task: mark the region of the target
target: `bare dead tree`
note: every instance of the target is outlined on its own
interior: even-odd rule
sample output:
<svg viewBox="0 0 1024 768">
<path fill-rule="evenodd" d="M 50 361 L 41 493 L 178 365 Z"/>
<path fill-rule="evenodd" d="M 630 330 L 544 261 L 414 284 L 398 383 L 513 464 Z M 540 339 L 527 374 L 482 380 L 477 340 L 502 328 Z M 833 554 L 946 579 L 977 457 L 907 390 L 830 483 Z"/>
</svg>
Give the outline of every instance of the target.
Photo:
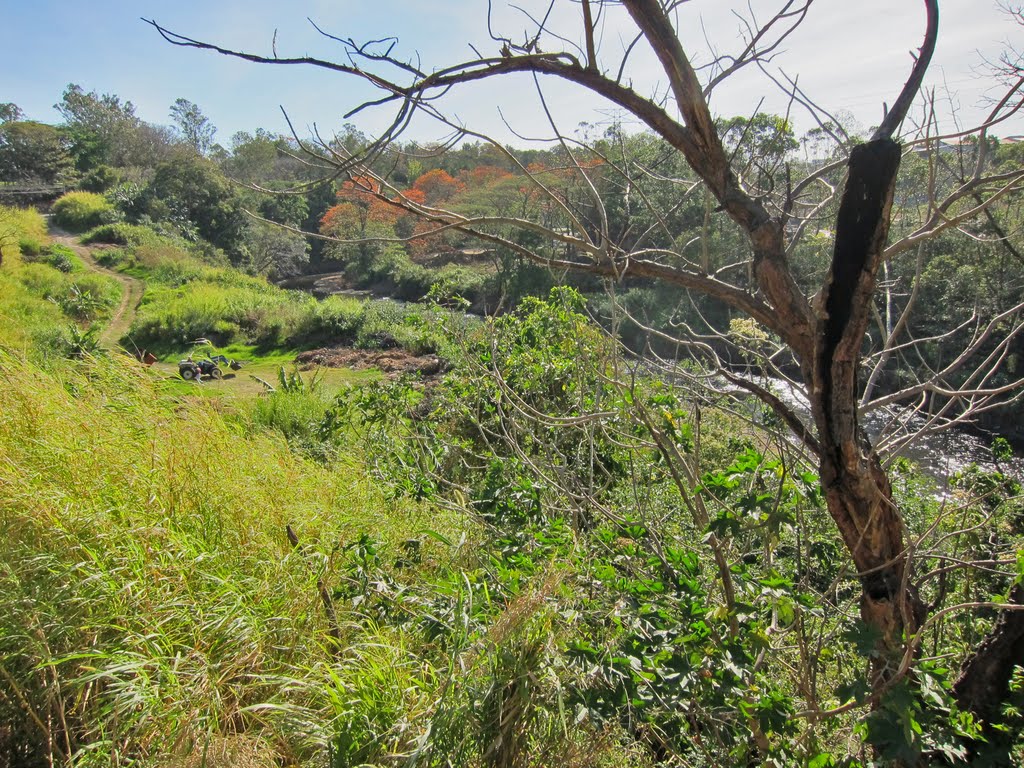
<svg viewBox="0 0 1024 768">
<path fill-rule="evenodd" d="M 816 462 L 828 511 L 861 583 L 860 619 L 879 636 L 871 677 L 876 700 L 911 667 L 922 633 L 930 620 L 913 571 L 914 552 L 880 452 L 866 434 L 862 414 L 910 401 L 928 409 L 925 427 L 896 424 L 893 433 L 882 437 L 884 446 L 897 447 L 925 429 L 947 428 L 1020 393 L 1022 381 L 994 382 L 1021 331 L 1024 306 L 1013 306 L 996 317 L 976 318 L 959 330 L 968 336 L 955 360 L 899 391 L 877 394 L 878 375 L 894 356 L 907 355 L 933 339 L 908 339 L 906 318 L 915 306 L 913 287 L 900 308 L 890 301 L 883 313 L 876 299 L 887 290 L 886 269 L 940 234 L 961 227 L 1024 186 L 1021 170 L 993 172 L 985 158 L 986 133 L 1022 107 L 1020 71 L 981 127 L 944 136 L 928 129 L 902 146 L 896 138 L 921 88 L 939 33 L 939 0 L 924 0 L 925 28 L 908 79 L 868 141 L 850 148 L 826 114 L 786 74 L 770 73 L 767 65 L 780 44 L 796 31 L 812 3 L 785 2 L 767 22 L 749 22 L 741 51 L 698 69 L 680 41 L 678 30 L 686 3 L 661 0 L 584 1 L 573 34 L 556 30 L 546 13 L 522 39 L 490 32 L 500 50 L 430 70 L 396 57 L 393 43 L 361 44 L 332 36 L 344 48 L 344 61 L 254 55 L 186 37 L 150 22 L 167 41 L 260 63 L 313 66 L 360 79 L 380 89 L 381 97 L 355 107 L 346 117 L 371 108 L 394 107 L 392 124 L 360 152 L 346 153 L 322 141 L 307 151 L 330 165 L 332 174 L 374 179 L 366 191 L 433 224 L 433 233 L 459 230 L 553 268 L 579 271 L 610 279 L 649 278 L 709 297 L 754 320 L 782 343 L 780 349 L 761 355 L 765 367 L 780 371 L 781 351 L 794 359 L 810 414 L 804 418 L 752 378 L 732 370 L 729 380 L 763 400 L 781 416 Z M 694 176 L 679 181 L 681 195 L 699 187 L 707 193 L 709 215 L 722 213 L 743 233 L 747 246 L 732 262 L 712 271 L 706 259 L 692 259 L 678 249 L 644 245 L 644 237 L 631 238 L 627 247 L 610 232 L 607 214 L 580 145 L 555 130 L 588 211 L 567 201 L 544 177 L 520 165 L 520 171 L 566 223 L 557 228 L 516 216 L 469 216 L 420 203 L 367 167 L 420 113 L 451 127 L 453 139 L 490 139 L 448 118 L 442 111 L 443 96 L 462 86 L 526 72 L 540 82 L 553 77 L 597 94 L 637 120 L 682 157 Z M 761 68 L 795 105 L 807 110 L 845 144 L 846 156 L 774 189 L 754 189 L 725 143 L 709 106 L 709 94 L 728 76 L 749 64 Z M 967 136 L 979 137 L 974 166 L 950 189 L 931 188 L 927 212 L 918 225 L 889 242 L 897 177 L 905 154 Z M 793 265 L 794 246 L 809 231 L 828 228 L 833 245 L 829 267 L 811 291 Z M 988 665 L 989 649 L 1019 642 L 1017 611 L 1003 619 L 964 667 L 965 679 L 987 674 L 1005 684 L 1013 667 Z M 644 96 L 628 80 L 630 59 L 639 46 L 646 46 L 660 64 L 663 90 Z M 623 12 L 633 31 L 617 52 L 599 44 L 599 16 Z M 534 232 L 554 247 L 542 252 L 503 235 L 502 228 Z M 612 170 L 625 188 L 640 171 L 623 162 Z M 882 341 L 873 349 L 864 339 L 873 326 Z M 679 329 L 694 350 L 710 346 Z M 964 702 L 973 709 L 977 698 L 965 694 Z M 662 211 L 654 228 L 667 227 Z M 960 690 L 976 688 L 969 679 Z"/>
</svg>

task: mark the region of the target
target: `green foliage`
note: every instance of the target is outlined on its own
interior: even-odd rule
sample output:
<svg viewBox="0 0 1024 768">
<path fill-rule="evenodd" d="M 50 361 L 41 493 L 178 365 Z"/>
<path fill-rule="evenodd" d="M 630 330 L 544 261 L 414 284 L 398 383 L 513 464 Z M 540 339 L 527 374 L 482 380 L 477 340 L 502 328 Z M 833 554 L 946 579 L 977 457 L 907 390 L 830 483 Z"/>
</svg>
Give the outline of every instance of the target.
<svg viewBox="0 0 1024 768">
<path fill-rule="evenodd" d="M 507 605 L 488 596 L 473 526 L 441 511 L 382 499 L 353 458 L 339 455 L 332 472 L 299 457 L 274 435 L 253 424 L 245 431 L 204 399 L 170 397 L 132 361 L 117 357 L 65 365 L 54 375 L 0 351 L 0 520 L 6 533 L 0 544 L 0 650 L 4 674 L 0 680 L 0 754 L 30 768 L 54 763 L 83 764 L 114 753 L 127 762 L 264 759 L 306 765 L 383 764 L 412 753 L 426 765 L 481 765 L 485 754 L 549 765 L 552 755 L 586 754 L 589 765 L 644 767 L 642 759 L 559 711 L 560 691 L 552 676 L 558 616 L 546 606 L 554 587 L 544 583 Z M 283 396 L 308 395 L 316 386 L 287 375 Z M 52 711 L 41 740 L 36 711 Z"/>
<path fill-rule="evenodd" d="M 401 524 L 382 513 L 378 497 L 357 472 L 329 473 L 297 458 L 281 442 L 258 432 L 242 438 L 214 409 L 200 401 L 178 402 L 161 395 L 130 361 L 117 358 L 85 363 L 52 376 L 0 351 L 0 514 L 5 532 L 0 548 L 0 654 L 5 675 L 0 680 L 1 755 L 20 755 L 18 765 L 45 765 L 48 756 L 77 763 L 91 753 L 117 752 L 130 760 L 167 759 L 230 736 L 241 722 L 257 743 L 309 761 L 327 745 L 338 717 L 356 701 L 349 686 L 329 692 L 337 675 L 350 675 L 370 686 L 370 669 L 334 657 L 315 584 L 323 575 L 310 564 L 327 562 L 332 541 L 358 539 L 358 531 L 370 531 L 385 552 L 388 540 L 409 538 L 426 520 L 415 508 L 405 508 Z M 339 603 L 346 625 L 346 647 L 371 646 L 378 634 L 358 628 L 355 611 Z M 45 726 L 53 739 L 42 738 L 30 713 L 53 707 L 56 716 Z M 308 541 L 290 553 L 284 529 L 290 521 Z M 354 723 L 366 743 L 379 734 L 372 723 Z M 424 568 L 436 568 L 435 556 L 424 552 Z M 434 515 L 430 525 L 445 531 L 446 522 Z"/>
<path fill-rule="evenodd" d="M 33 256 L 24 260 L 28 261 L 44 263 L 63 273 L 82 272 L 85 268 L 82 261 L 71 247 L 60 244 L 53 244 L 34 252 L 34 254 L 22 247 L 23 256 Z"/>
<path fill-rule="evenodd" d="M 15 269 L 0 271 L 0 290 L 4 299 L 0 302 L 0 349 L 25 349 L 36 363 L 52 367 L 59 359 L 97 352 L 96 342 L 99 326 L 82 327 L 103 319 L 119 299 L 120 285 L 112 279 L 84 272 L 64 273 L 45 263 L 18 265 Z"/>
<path fill-rule="evenodd" d="M 53 185 L 63 185 L 71 182 L 74 177 L 73 162 L 64 137 L 59 130 L 52 126 L 36 122 L 5 122 L 0 125 L 0 181 L 11 182 L 34 182 Z"/>
<path fill-rule="evenodd" d="M 99 225 L 92 228 L 81 237 L 82 244 L 92 244 L 101 243 L 128 246 L 153 246 L 167 242 L 149 227 L 120 222 Z"/>
<path fill-rule="evenodd" d="M 216 129 L 197 105 L 183 98 L 177 98 L 170 109 L 170 114 L 184 142 L 201 155 L 208 154 L 213 145 L 213 139 Z"/>
<path fill-rule="evenodd" d="M 491 534 L 481 545 L 490 562 L 481 578 L 490 597 L 512 603 L 554 567 L 565 569 L 558 605 L 566 622 L 558 645 L 566 702 L 579 718 L 609 728 L 629 728 L 652 759 L 700 764 L 855 765 L 867 755 L 844 747 L 841 735 L 856 727 L 865 744 L 892 759 L 941 755 L 952 764 L 962 764 L 978 728 L 952 704 L 944 670 L 922 664 L 908 683 L 911 699 L 898 697 L 868 716 L 865 666 L 878 640 L 844 617 L 856 613 L 857 583 L 844 574 L 848 564 L 829 527 L 817 476 L 794 463 L 787 451 L 769 450 L 731 420 L 707 407 L 697 417 L 681 392 L 628 370 L 582 314 L 582 297 L 563 289 L 474 330 L 448 325 L 458 351 L 455 370 L 429 389 L 406 380 L 350 390 L 339 401 L 339 417 L 351 427 L 378 476 L 399 498 L 442 499 L 471 508 Z M 940 513 L 934 498 L 906 467 L 894 474 L 899 501 L 912 528 L 928 528 Z M 964 653 L 982 630 L 951 616 L 929 640 Z M 965 491 L 970 501 L 955 526 L 976 531 L 987 512 L 974 505 L 988 493 Z M 796 716 L 811 707 L 852 708 L 816 723 Z M 993 520 L 1014 521 L 1010 507 L 998 506 Z M 956 544 L 960 557 L 983 557 Z M 969 578 L 981 600 L 986 587 Z M 737 328 L 754 342 L 757 329 Z M 943 589 L 961 583 L 947 574 Z"/>
<path fill-rule="evenodd" d="M 90 274 L 78 277 L 68 285 L 66 293 L 57 299 L 66 315 L 80 321 L 88 322 L 105 315 L 116 305 L 120 293 L 119 284 L 103 276 Z"/>
<path fill-rule="evenodd" d="M 53 204 L 52 211 L 56 224 L 73 232 L 82 232 L 98 226 L 103 222 L 105 217 L 114 210 L 111 204 L 101 195 L 91 192 L 78 191 L 66 193 Z"/>
<path fill-rule="evenodd" d="M 1010 765 L 998 758 L 993 762 L 991 753 L 983 757 L 968 750 L 968 744 L 986 740 L 980 723 L 969 713 L 958 711 L 950 691 L 949 670 L 930 662 L 922 662 L 913 679 L 902 680 L 887 691 L 881 705 L 873 710 L 858 727 L 867 742 L 876 748 L 877 756 L 883 764 L 916 765 L 926 760 L 954 766 L 981 765 Z M 982 745 L 982 753 L 989 751 Z"/>
<path fill-rule="evenodd" d="M 154 221 L 165 221 L 175 226 L 186 239 L 201 237 L 213 245 L 230 253 L 237 253 L 245 221 L 235 189 L 214 164 L 193 152 L 180 152 L 172 160 L 158 166 L 151 181 L 144 191 L 141 205 Z"/>
<path fill-rule="evenodd" d="M 337 457 L 340 446 L 341 428 L 329 397 L 323 390 L 321 382 L 315 375 L 306 381 L 297 370 L 287 374 L 283 365 L 279 371 L 279 385 L 275 390 L 256 400 L 252 405 L 251 418 L 254 427 L 263 430 L 277 430 L 286 438 L 289 444 L 297 453 L 320 462 L 327 463 Z"/>
<path fill-rule="evenodd" d="M 64 119 L 63 129 L 70 142 L 70 149 L 79 171 L 85 173 L 102 165 L 117 167 L 151 165 L 163 142 L 158 131 L 142 122 L 135 114 L 135 106 L 129 101 L 123 101 L 118 95 L 87 92 L 78 84 L 69 84 L 56 107 Z"/>
<path fill-rule="evenodd" d="M 45 221 L 41 215 L 33 208 L 19 208 L 0 205 L 0 266 L 6 256 L 14 256 L 21 252 L 22 246 L 27 246 L 27 251 L 41 250 L 42 244 L 47 238 L 47 231 Z"/>
<path fill-rule="evenodd" d="M 993 439 L 991 448 L 994 461 L 998 464 L 1012 459 L 1013 455 L 1013 448 L 1007 439 L 1001 436 L 997 436 Z"/>
<path fill-rule="evenodd" d="M 74 324 L 68 327 L 69 342 L 68 357 L 82 358 L 98 355 L 101 351 L 99 340 L 99 326 L 93 325 L 84 331 Z"/>
<path fill-rule="evenodd" d="M 13 121 L 21 120 L 24 116 L 24 112 L 19 106 L 12 102 L 0 103 L 0 123 L 7 123 Z"/>
<path fill-rule="evenodd" d="M 116 170 L 106 165 L 100 165 L 90 170 L 82 179 L 79 184 L 80 188 L 86 191 L 97 193 L 105 193 L 116 186 L 120 180 L 120 176 Z"/>
<path fill-rule="evenodd" d="M 417 353 L 431 352 L 442 346 L 437 326 L 423 313 L 390 301 L 365 301 L 334 296 L 320 302 L 305 294 L 282 290 L 259 278 L 247 276 L 233 269 L 206 265 L 181 249 L 164 241 L 157 245 L 141 245 L 131 254 L 116 251 L 107 261 L 145 277 L 149 286 L 130 333 L 135 344 L 164 353 L 182 349 L 198 338 L 209 338 L 219 346 L 235 343 L 255 345 L 266 351 L 273 349 L 289 349 L 356 344 L 364 348 L 403 347 Z"/>
<path fill-rule="evenodd" d="M 311 312 L 302 319 L 296 333 L 296 337 L 302 339 L 307 343 L 316 345 L 327 344 L 345 345 L 354 343 L 363 325 L 363 317 L 369 303 L 357 299 L 332 295 L 314 304 Z"/>
<path fill-rule="evenodd" d="M 23 237 L 18 240 L 18 247 L 22 256 L 31 258 L 38 256 L 42 252 L 43 246 L 39 241 L 29 237 Z"/>
</svg>

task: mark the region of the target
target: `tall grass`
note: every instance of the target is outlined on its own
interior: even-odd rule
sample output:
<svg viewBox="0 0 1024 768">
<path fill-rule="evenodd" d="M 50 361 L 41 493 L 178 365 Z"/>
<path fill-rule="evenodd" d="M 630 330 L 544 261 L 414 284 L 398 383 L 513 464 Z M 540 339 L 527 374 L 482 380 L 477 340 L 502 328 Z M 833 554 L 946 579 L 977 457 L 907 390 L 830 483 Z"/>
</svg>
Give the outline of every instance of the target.
<svg viewBox="0 0 1024 768">
<path fill-rule="evenodd" d="M 5 247 L 5 258 L 0 271 L 0 348 L 18 349 L 38 362 L 63 358 L 72 351 L 73 326 L 85 326 L 108 317 L 120 299 L 121 287 L 118 280 L 84 271 L 80 261 L 73 253 L 60 246 L 42 247 L 32 256 L 22 255 L 16 243 L 13 248 Z M 0 237 L 8 236 L 10 243 L 29 238 L 35 244 L 45 237 L 45 222 L 35 210 L 0 207 Z"/>
<path fill-rule="evenodd" d="M 5 259 L 14 259 L 21 253 L 29 251 L 37 251 L 47 239 L 47 230 L 45 221 L 35 208 L 19 208 L 11 206 L 0 205 L 0 248 Z"/>
<path fill-rule="evenodd" d="M 283 441 L 258 434 L 243 439 L 230 421 L 202 399 L 167 402 L 131 361 L 97 360 L 52 375 L 16 357 L 0 352 L 0 525 L 6 533 L 0 544 L 0 710 L 0 749 L 29 765 L 55 758 L 88 765 L 90 753 L 105 765 L 112 754 L 138 759 L 187 751 L 216 737 L 240 734 L 273 746 L 290 759 L 305 759 L 332 739 L 335 713 L 325 697 L 336 658 L 317 585 L 337 545 L 369 532 L 383 542 L 415 536 L 418 529 L 447 525 L 416 507 L 397 508 L 381 499 L 355 467 L 331 473 L 294 455 Z M 303 549 L 290 546 L 285 526 L 290 524 L 303 537 Z"/>
<path fill-rule="evenodd" d="M 101 224 L 106 216 L 113 214 L 115 208 L 103 195 L 82 191 L 73 191 L 67 193 L 54 202 L 52 210 L 55 221 L 61 226 L 71 231 L 81 232 Z"/>
<path fill-rule="evenodd" d="M 304 293 L 279 289 L 260 278 L 248 276 L 234 269 L 207 265 L 172 245 L 138 247 L 134 252 L 120 252 L 112 261 L 147 280 L 147 292 L 130 334 L 136 345 L 166 354 L 183 349 L 196 338 L 208 338 L 221 346 L 238 343 L 257 346 L 263 349 L 293 349 L 355 344 L 366 347 L 400 344 L 415 352 L 433 351 L 444 343 L 417 312 L 394 302 L 361 300 L 334 296 L 320 302 Z"/>
<path fill-rule="evenodd" d="M 472 518 L 384 495 L 314 389 L 295 386 L 250 408 L 196 396 L 179 396 L 136 362 L 120 355 L 68 360 L 39 355 L 39 335 L 68 319 L 58 304 L 45 298 L 65 275 L 46 265 L 11 263 L 0 272 L 0 436 L 0 766 L 173 766 L 179 768 L 277 766 L 530 766 L 639 765 L 611 739 L 597 738 L 564 707 L 557 677 L 558 634 L 551 582 L 544 579 L 507 604 L 489 593 L 485 533 Z M 330 462 L 310 460 L 296 436 L 324 437 L 325 424 L 332 430 Z M 315 306 L 334 324 L 349 324 L 351 304 L 334 300 Z M 246 278 L 224 273 L 209 283 L 246 288 Z"/>
<path fill-rule="evenodd" d="M 87 359 L 48 373 L 17 355 L 0 352 L 0 619 L 0 763 L 24 766 L 210 766 L 331 765 L 474 766 L 629 765 L 613 739 L 602 743 L 562 709 L 552 663 L 558 646 L 552 584 L 546 579 L 507 606 L 491 598 L 481 578 L 480 531 L 462 516 L 383 497 L 352 454 L 339 454 L 332 470 L 298 456 L 279 436 L 240 428 L 238 418 L 203 397 L 170 398 L 142 368 L 126 358 Z"/>
</svg>

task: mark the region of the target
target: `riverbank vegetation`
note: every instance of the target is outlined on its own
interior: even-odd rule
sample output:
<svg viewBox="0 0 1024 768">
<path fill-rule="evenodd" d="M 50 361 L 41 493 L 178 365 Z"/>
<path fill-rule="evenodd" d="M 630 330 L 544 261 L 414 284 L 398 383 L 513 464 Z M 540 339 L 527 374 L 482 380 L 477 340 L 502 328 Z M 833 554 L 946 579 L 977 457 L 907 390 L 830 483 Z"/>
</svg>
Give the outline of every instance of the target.
<svg viewBox="0 0 1024 768">
<path fill-rule="evenodd" d="M 848 736 L 887 741 L 906 728 L 905 750 L 957 756 L 978 727 L 950 698 L 948 666 L 936 658 L 920 677 L 942 718 L 907 691 L 893 708 L 863 724 L 858 710 L 820 720 L 812 712 L 862 701 L 870 642 L 854 621 L 855 581 L 824 527 L 816 478 L 801 468 L 786 441 L 767 440 L 740 415 L 686 398 L 652 378 L 638 377 L 582 313 L 580 296 L 564 289 L 496 322 L 491 332 L 450 315 L 445 330 L 458 351 L 457 368 L 431 387 L 410 379 L 351 388 L 332 399 L 301 375 L 284 376 L 276 393 L 250 402 L 222 402 L 169 390 L 129 357 L 99 355 L 39 365 L 7 344 L 0 354 L 0 456 L 3 468 L 3 689 L 0 746 L 19 764 L 108 764 L 112 754 L 128 764 L 234 765 L 423 763 L 436 765 L 543 764 L 646 766 L 675 753 L 700 766 L 769 759 L 777 764 L 856 764 Z M 993 566 L 983 578 L 944 569 L 951 558 L 1005 557 L 1021 533 L 1016 486 L 999 474 L 973 469 L 956 480 L 948 498 L 938 498 L 908 470 L 897 472 L 899 498 L 941 578 L 928 587 L 984 603 L 1013 581 L 1005 566 Z M 983 634 L 988 621 L 955 612 L 933 623 L 921 643 L 930 656 L 962 657 Z M 990 735 L 995 756 L 1010 747 Z"/>
<path fill-rule="evenodd" d="M 46 131 L 9 108 L 0 127 L 0 179 L 60 182 L 51 222 L 82 236 L 52 244 L 36 210 L 0 205 L 0 762 L 23 766 L 450 766 L 454 768 L 797 766 L 1015 765 L 1024 761 L 1024 676 L 1018 655 L 1024 583 L 1024 503 L 1009 440 L 992 440 L 992 456 L 937 477 L 921 474 L 899 449 L 922 433 L 999 420 L 1006 431 L 1020 407 L 1024 282 L 1020 281 L 1022 145 L 980 132 L 954 143 L 923 133 L 900 148 L 888 128 L 869 136 L 830 118 L 802 137 L 779 115 L 712 118 L 687 61 L 665 73 L 686 98 L 679 124 L 596 67 L 593 19 L 584 20 L 591 64 L 512 47 L 466 70 L 501 78 L 509 67 L 558 73 L 617 95 L 653 129 L 632 134 L 620 126 L 524 151 L 470 133 L 446 146 L 371 141 L 349 125 L 328 142 L 241 132 L 221 147 L 198 107 L 180 98 L 171 110 L 176 131 L 143 123 L 129 101 L 68 85 L 58 107 L 65 122 Z M 168 363 L 211 347 L 250 362 L 255 381 L 183 382 Z M 292 366 L 393 350 L 431 358 L 420 368 L 339 375 Z M 349 54 L 414 75 L 416 96 L 431 97 L 437 80 L 366 48 Z M 119 311 L 125 319 L 120 351 L 99 343 L 97 332 Z M 646 22 L 675 35 L 659 4 L 627 3 Z M 315 277 L 321 298 L 273 284 Z M 122 306 L 130 282 L 139 305 Z"/>
</svg>

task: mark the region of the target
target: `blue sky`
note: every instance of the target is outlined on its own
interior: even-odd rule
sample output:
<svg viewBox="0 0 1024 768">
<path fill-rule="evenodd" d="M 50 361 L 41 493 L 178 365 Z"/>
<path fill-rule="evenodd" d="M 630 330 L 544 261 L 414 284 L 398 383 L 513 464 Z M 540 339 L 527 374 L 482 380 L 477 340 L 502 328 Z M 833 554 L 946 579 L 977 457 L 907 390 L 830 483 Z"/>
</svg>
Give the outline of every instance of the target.
<svg viewBox="0 0 1024 768">
<path fill-rule="evenodd" d="M 467 40 L 489 53 L 498 47 L 487 39 L 485 0 L 381 0 L 353 2 L 342 0 L 176 0 L 2 0 L 4 29 L 0 32 L 0 101 L 15 101 L 31 118 L 54 123 L 60 119 L 52 107 L 68 82 L 133 101 L 143 120 L 167 124 L 170 104 L 180 96 L 196 102 L 218 128 L 217 140 L 227 144 L 233 132 L 264 127 L 277 133 L 287 129 L 279 108 L 283 106 L 303 133 L 314 123 L 327 134 L 341 125 L 343 113 L 371 93 L 357 83 L 338 75 L 302 68 L 261 66 L 167 44 L 139 17 L 149 17 L 183 34 L 267 54 L 276 29 L 279 55 L 338 56 L 340 47 L 316 34 L 305 19 L 309 16 L 335 35 L 365 39 L 396 36 L 403 54 L 420 57 L 425 67 L 442 66 L 468 53 Z M 829 110 L 849 110 L 865 127 L 879 120 L 882 101 L 892 102 L 911 66 L 909 51 L 918 48 L 925 20 L 922 0 L 815 0 L 806 23 L 772 67 L 800 77 L 799 84 Z M 944 0 L 941 38 L 927 85 L 952 88 L 963 124 L 979 118 L 986 82 L 979 74 L 983 55 L 995 58 L 1010 39 L 1024 37 L 998 10 L 995 0 Z M 517 132 L 535 137 L 551 133 L 540 113 L 532 80 L 520 78 L 472 88 L 446 102 L 449 110 L 465 122 L 510 139 L 503 119 Z M 707 60 L 707 38 L 722 52 L 739 49 L 738 22 L 729 9 L 745 7 L 729 0 L 695 0 L 683 6 L 683 39 L 696 61 Z M 718 114 L 749 114 L 763 97 L 766 110 L 785 111 L 785 100 L 752 71 L 716 91 L 712 106 Z M 569 133 L 581 122 L 602 123 L 611 119 L 601 103 L 569 86 L 544 86 L 560 127 Z M 601 28 L 604 51 L 616 51 L 626 33 L 625 19 L 610 13 Z M 642 93 L 655 88 L 657 71 L 648 55 L 634 59 L 633 84 Z M 572 38 L 580 5 L 559 0 L 554 19 Z M 495 22 L 521 35 L 525 22 L 507 10 Z M 386 113 L 359 117 L 357 125 L 369 133 L 384 124 Z M 750 0 L 755 12 L 763 15 L 782 4 L 782 0 Z M 419 123 L 412 132 L 422 140 L 441 135 L 442 129 Z M 808 115 L 793 113 L 798 131 L 814 126 Z M 1018 119 L 997 133 L 1024 133 L 1024 121 Z M 526 0 L 527 8 L 547 4 Z"/>
</svg>

